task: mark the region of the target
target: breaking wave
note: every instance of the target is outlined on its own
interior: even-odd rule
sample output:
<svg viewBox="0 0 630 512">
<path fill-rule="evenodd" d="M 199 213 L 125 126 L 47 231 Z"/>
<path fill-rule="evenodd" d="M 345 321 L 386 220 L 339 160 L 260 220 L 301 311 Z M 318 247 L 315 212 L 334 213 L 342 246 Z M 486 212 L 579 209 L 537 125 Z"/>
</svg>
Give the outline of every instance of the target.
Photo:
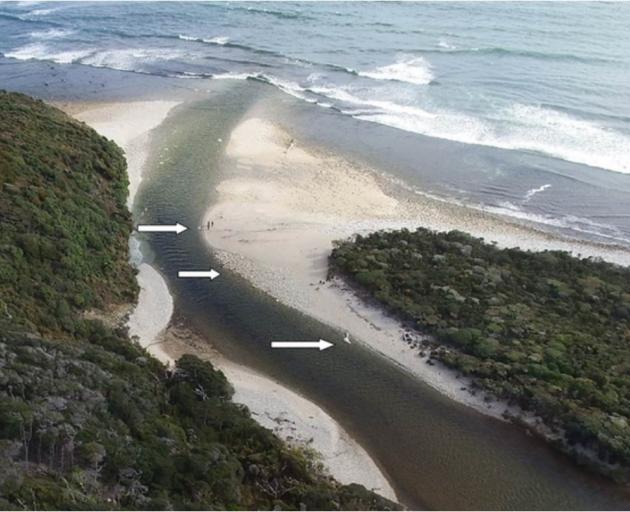
<svg viewBox="0 0 630 512">
<path fill-rule="evenodd" d="M 52 28 L 51 29 L 39 31 L 35 31 L 30 33 L 30 37 L 34 39 L 46 40 L 55 39 L 60 39 L 71 35 L 75 33 L 75 31 L 70 29 Z"/>
<path fill-rule="evenodd" d="M 32 59 L 41 60 L 47 60 L 62 64 L 66 64 L 75 62 L 93 53 L 92 49 L 59 51 L 51 50 L 46 44 L 40 43 L 33 43 L 24 46 L 12 51 L 5 53 L 5 57 L 21 60 L 28 60 Z"/>
<path fill-rule="evenodd" d="M 392 64 L 380 67 L 370 71 L 359 71 L 357 75 L 378 80 L 391 80 L 409 83 L 419 85 L 428 85 L 434 78 L 430 65 L 423 57 L 413 57 L 409 58 L 403 58 Z"/>
<path fill-rule="evenodd" d="M 182 40 L 199 42 L 223 46 L 229 43 L 229 37 L 225 36 L 218 36 L 210 38 L 205 38 L 183 35 L 179 34 L 178 38 Z"/>
<path fill-rule="evenodd" d="M 185 52 L 178 50 L 171 50 L 163 48 L 128 48 L 124 49 L 119 49 L 94 52 L 89 56 L 81 59 L 80 63 L 86 65 L 97 67 L 103 67 L 126 71 L 140 71 L 142 64 L 173 60 L 184 56 Z"/>
<path fill-rule="evenodd" d="M 530 200 L 537 194 L 546 190 L 551 187 L 551 184 L 546 184 L 536 188 L 530 189 L 530 190 L 526 192 L 524 199 L 525 203 L 526 202 Z"/>
</svg>

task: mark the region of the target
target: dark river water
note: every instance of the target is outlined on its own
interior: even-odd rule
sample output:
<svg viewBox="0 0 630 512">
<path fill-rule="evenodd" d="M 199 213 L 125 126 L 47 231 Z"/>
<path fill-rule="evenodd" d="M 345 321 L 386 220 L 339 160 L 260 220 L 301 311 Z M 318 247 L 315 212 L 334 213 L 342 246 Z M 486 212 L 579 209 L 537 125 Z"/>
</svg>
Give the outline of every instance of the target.
<svg viewBox="0 0 630 512">
<path fill-rule="evenodd" d="M 227 357 L 265 373 L 320 405 L 344 426 L 373 457 L 394 488 L 402 502 L 410 508 L 468 509 L 621 509 L 630 507 L 628 495 L 616 486 L 582 470 L 521 429 L 480 414 L 441 395 L 406 372 L 360 344 L 340 344 L 327 351 L 275 351 L 268 348 L 270 339 L 299 339 L 340 338 L 342 334 L 278 302 L 249 285 L 245 280 L 221 267 L 194 228 L 177 237 L 157 234 L 148 239 L 144 251 L 166 278 L 175 300 L 177 318 L 190 326 Z M 151 168 L 135 204 L 137 222 L 181 223 L 193 227 L 198 226 L 205 211 L 213 199 L 213 186 L 220 174 L 224 142 L 242 117 L 255 105 L 268 104 L 276 93 L 269 86 L 251 81 L 225 82 L 206 98 L 181 106 L 158 130 L 153 142 Z M 216 281 L 177 279 L 178 269 L 207 269 L 213 267 L 222 273 Z"/>
</svg>

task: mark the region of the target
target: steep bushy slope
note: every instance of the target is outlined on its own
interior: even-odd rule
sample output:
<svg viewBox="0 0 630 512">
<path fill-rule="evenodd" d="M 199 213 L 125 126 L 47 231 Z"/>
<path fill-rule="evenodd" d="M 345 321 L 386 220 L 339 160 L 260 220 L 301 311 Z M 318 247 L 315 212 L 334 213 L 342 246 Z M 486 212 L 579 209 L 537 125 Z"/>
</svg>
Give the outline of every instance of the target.
<svg viewBox="0 0 630 512">
<path fill-rule="evenodd" d="M 84 125 L 68 118 L 64 113 L 25 96 L 0 92 L 0 273 L 0 317 L 37 332 L 70 335 L 82 326 L 76 322 L 76 312 L 111 302 L 128 302 L 135 297 L 137 287 L 133 270 L 127 263 L 127 247 L 130 228 L 130 215 L 125 206 L 127 191 L 126 163 L 120 149 Z"/>
<path fill-rule="evenodd" d="M 132 227 L 125 205 L 126 189 L 125 161 L 118 147 L 53 108 L 23 95 L 0 92 L 0 467 L 0 509 L 300 509 L 391 509 L 395 505 L 357 485 L 343 486 L 326 476 L 309 455 L 290 448 L 252 420 L 247 410 L 230 402 L 232 391 L 223 374 L 194 356 L 183 356 L 171 372 L 129 340 L 127 333 L 84 318 L 84 309 L 135 300 L 137 292 L 133 270 L 128 263 L 127 242 Z"/>
</svg>

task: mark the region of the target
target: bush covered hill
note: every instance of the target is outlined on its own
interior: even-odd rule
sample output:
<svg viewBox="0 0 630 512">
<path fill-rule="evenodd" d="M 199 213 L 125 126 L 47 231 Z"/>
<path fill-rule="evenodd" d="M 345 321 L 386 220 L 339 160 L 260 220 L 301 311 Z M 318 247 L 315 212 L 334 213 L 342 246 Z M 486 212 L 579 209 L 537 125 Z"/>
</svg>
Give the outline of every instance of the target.
<svg viewBox="0 0 630 512">
<path fill-rule="evenodd" d="M 508 399 L 541 416 L 561 437 L 560 447 L 576 458 L 618 479 L 628 480 L 630 471 L 630 270 L 600 261 L 575 258 L 564 252 L 548 251 L 537 253 L 513 249 L 502 249 L 460 232 L 440 233 L 419 229 L 377 233 L 336 244 L 330 259 L 330 271 L 345 276 L 394 313 L 411 322 L 438 342 L 433 357 L 475 379 L 478 385 L 495 396 Z"/>
<path fill-rule="evenodd" d="M 253 421 L 246 409 L 231 402 L 231 389 L 223 374 L 192 355 L 182 357 L 171 372 L 128 339 L 127 332 L 84 318 L 85 309 L 134 300 L 137 294 L 134 273 L 128 263 L 127 241 L 132 227 L 125 205 L 126 185 L 125 161 L 118 147 L 46 104 L 22 95 L 0 92 L 0 479 L 0 509 L 392 509 L 395 505 L 357 485 L 342 486 L 324 474 L 315 459 L 304 452 L 291 448 Z"/>
<path fill-rule="evenodd" d="M 73 335 L 82 325 L 76 321 L 77 312 L 112 302 L 128 302 L 135 297 L 137 286 L 132 268 L 127 264 L 127 248 L 130 225 L 130 215 L 125 206 L 128 186 L 125 161 L 120 149 L 82 124 L 72 121 L 62 112 L 27 97 L 0 92 L 0 285 L 0 316 L 33 332 Z"/>
</svg>

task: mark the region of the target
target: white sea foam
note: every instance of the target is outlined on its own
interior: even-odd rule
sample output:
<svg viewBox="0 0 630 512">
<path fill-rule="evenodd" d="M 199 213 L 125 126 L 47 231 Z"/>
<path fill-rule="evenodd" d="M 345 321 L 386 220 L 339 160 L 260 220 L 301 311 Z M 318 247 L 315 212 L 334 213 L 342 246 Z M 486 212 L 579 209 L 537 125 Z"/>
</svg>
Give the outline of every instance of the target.
<svg viewBox="0 0 630 512">
<path fill-rule="evenodd" d="M 569 161 L 623 173 L 630 173 L 630 136 L 599 125 L 595 122 L 575 118 L 561 112 L 534 106 L 514 105 L 493 115 L 493 120 L 482 120 L 465 114 L 449 111 L 428 112 L 418 107 L 402 105 L 387 101 L 362 100 L 350 94 L 336 92 L 334 96 L 343 101 L 382 108 L 380 113 L 364 113 L 354 116 L 360 119 L 376 122 L 404 130 L 471 144 L 537 152 Z"/>
<path fill-rule="evenodd" d="M 218 37 L 214 37 L 206 39 L 202 39 L 203 42 L 211 44 L 224 45 L 228 43 L 229 41 L 229 37 L 225 36 L 216 36 Z"/>
<path fill-rule="evenodd" d="M 441 38 L 438 43 L 438 46 L 441 48 L 448 50 L 452 50 L 456 49 L 456 46 L 449 43 L 446 39 L 442 38 Z"/>
<path fill-rule="evenodd" d="M 552 186 L 551 184 L 546 184 L 536 188 L 530 189 L 530 190 L 526 192 L 524 199 L 526 202 L 528 201 L 537 194 L 546 190 Z"/>
<path fill-rule="evenodd" d="M 202 38 L 180 34 L 178 37 L 179 39 L 187 41 L 192 41 L 201 42 L 209 44 L 224 45 L 229 42 L 229 37 L 225 36 L 218 36 L 210 38 Z"/>
<path fill-rule="evenodd" d="M 225 79 L 244 80 L 258 76 L 258 74 L 254 73 L 247 73 L 225 72 L 227 73 L 213 74 L 211 79 Z"/>
<path fill-rule="evenodd" d="M 46 40 L 55 39 L 60 39 L 66 37 L 75 33 L 75 30 L 65 29 L 53 28 L 47 30 L 39 31 L 35 31 L 30 33 L 30 37 L 34 39 Z"/>
<path fill-rule="evenodd" d="M 302 97 L 306 91 L 343 103 L 341 109 L 343 113 L 359 119 L 378 123 L 408 131 L 469 144 L 475 144 L 500 148 L 537 152 L 568 161 L 618 172 L 630 175 L 630 135 L 601 126 L 597 122 L 577 118 L 552 109 L 528 105 L 516 104 L 493 113 L 487 120 L 463 113 L 445 110 L 428 111 L 416 105 L 407 105 L 377 98 L 373 91 L 367 91 L 372 97 L 366 97 L 366 91 L 348 86 L 311 86 L 305 89 L 294 84 L 289 92 L 285 86 L 281 89 L 297 97 Z M 278 80 L 268 80 L 275 85 Z"/>
<path fill-rule="evenodd" d="M 57 11 L 61 8 L 50 8 L 48 9 L 36 9 L 27 13 L 28 15 L 33 16 L 44 16 L 56 11 Z"/>
<path fill-rule="evenodd" d="M 29 60 L 31 59 L 52 61 L 58 63 L 63 64 L 75 62 L 95 52 L 91 49 L 68 51 L 57 51 L 51 50 L 45 43 L 32 43 L 16 49 L 12 51 L 5 53 L 6 57 L 22 60 Z"/>
<path fill-rule="evenodd" d="M 378 80 L 392 80 L 419 85 L 425 85 L 430 83 L 434 77 L 429 63 L 423 57 L 405 57 L 398 60 L 396 63 L 380 67 L 370 71 L 359 71 L 358 75 Z"/>
<path fill-rule="evenodd" d="M 137 70 L 139 64 L 173 60 L 185 56 L 184 52 L 177 50 L 173 50 L 162 48 L 133 48 L 129 49 L 120 49 L 101 51 L 81 60 L 82 64 L 98 67 L 104 67 L 127 71 Z"/>
<path fill-rule="evenodd" d="M 255 75 L 255 76 L 274 85 L 286 93 L 303 100 L 309 103 L 316 103 L 316 100 L 309 97 L 305 94 L 306 90 L 295 82 L 280 79 L 276 77 L 268 75 L 260 74 Z"/>
<path fill-rule="evenodd" d="M 500 147 L 527 149 L 541 152 L 567 160 L 612 170 L 623 173 L 630 173 L 630 136 L 602 126 L 594 122 L 575 118 L 563 113 L 540 107 L 517 104 L 508 109 L 507 116 L 516 126 L 503 138 L 498 140 Z"/>
</svg>

